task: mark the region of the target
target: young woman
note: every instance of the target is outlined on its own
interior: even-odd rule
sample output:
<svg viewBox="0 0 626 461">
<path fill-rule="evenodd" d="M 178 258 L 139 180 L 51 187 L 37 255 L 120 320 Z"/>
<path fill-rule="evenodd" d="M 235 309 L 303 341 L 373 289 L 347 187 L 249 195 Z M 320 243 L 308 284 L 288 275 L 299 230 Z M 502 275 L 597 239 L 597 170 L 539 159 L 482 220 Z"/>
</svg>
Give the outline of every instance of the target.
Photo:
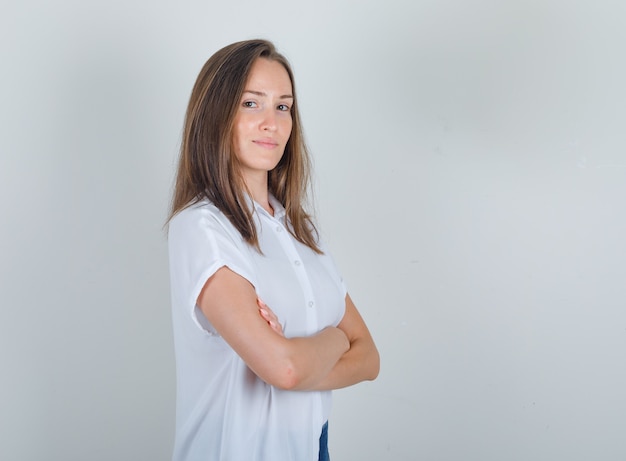
<svg viewBox="0 0 626 461">
<path fill-rule="evenodd" d="M 331 400 L 330 390 L 376 378 L 379 368 L 379 356 L 370 333 L 346 291 L 336 267 L 318 237 L 315 226 L 303 207 L 308 186 L 309 162 L 300 124 L 292 71 L 286 59 L 266 40 L 251 40 L 232 44 L 216 52 L 204 65 L 193 88 L 185 120 L 181 150 L 169 224 L 169 247 L 174 336 L 177 371 L 177 416 L 174 461 L 310 461 L 328 459 L 327 426 Z"/>
</svg>

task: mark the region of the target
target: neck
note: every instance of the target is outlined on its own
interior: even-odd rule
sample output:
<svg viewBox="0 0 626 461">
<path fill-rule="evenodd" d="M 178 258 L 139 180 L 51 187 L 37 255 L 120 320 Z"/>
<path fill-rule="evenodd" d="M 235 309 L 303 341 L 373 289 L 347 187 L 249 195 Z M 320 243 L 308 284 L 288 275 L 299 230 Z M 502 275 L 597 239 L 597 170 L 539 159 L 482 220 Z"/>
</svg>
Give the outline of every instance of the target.
<svg viewBox="0 0 626 461">
<path fill-rule="evenodd" d="M 253 200 L 263 207 L 267 211 L 273 216 L 274 212 L 269 202 L 268 177 L 265 171 L 264 174 L 256 175 L 252 177 L 249 175 L 245 178 L 246 186 L 251 195 Z"/>
</svg>

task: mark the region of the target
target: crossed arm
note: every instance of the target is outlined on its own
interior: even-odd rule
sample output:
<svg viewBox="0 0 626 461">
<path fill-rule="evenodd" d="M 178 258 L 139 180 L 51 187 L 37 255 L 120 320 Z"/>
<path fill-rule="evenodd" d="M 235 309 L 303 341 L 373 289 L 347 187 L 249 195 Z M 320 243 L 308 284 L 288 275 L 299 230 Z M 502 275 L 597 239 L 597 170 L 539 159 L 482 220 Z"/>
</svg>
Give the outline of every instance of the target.
<svg viewBox="0 0 626 461">
<path fill-rule="evenodd" d="M 261 305 L 261 316 L 254 287 L 245 279 L 224 266 L 207 281 L 198 298 L 198 305 L 203 313 L 224 339 L 257 375 L 266 382 L 279 388 L 294 390 L 325 390 L 343 387 L 376 377 L 379 369 L 379 356 L 369 331 L 349 296 L 346 297 L 346 312 L 338 327 L 327 327 L 315 335 L 307 337 L 285 338 L 281 333 L 278 320 L 267 306 Z"/>
</svg>

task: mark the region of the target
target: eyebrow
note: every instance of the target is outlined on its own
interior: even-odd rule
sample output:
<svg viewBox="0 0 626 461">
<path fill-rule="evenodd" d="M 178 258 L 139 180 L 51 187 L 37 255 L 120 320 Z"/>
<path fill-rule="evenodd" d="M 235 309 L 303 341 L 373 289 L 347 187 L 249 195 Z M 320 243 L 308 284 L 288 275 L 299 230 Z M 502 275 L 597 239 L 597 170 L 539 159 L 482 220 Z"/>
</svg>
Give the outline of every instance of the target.
<svg viewBox="0 0 626 461">
<path fill-rule="evenodd" d="M 252 90 L 244 90 L 244 93 L 249 93 L 258 96 L 267 97 L 267 94 L 263 92 Z M 280 95 L 279 99 L 295 99 L 292 97 L 294 96 L 290 94 Z"/>
</svg>

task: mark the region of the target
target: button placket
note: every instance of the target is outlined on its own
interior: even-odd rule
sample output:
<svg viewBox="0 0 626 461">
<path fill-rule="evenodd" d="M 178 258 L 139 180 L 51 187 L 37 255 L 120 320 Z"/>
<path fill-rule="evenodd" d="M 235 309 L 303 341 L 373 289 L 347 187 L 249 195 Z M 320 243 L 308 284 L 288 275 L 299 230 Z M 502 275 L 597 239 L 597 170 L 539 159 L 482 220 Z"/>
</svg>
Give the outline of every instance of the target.
<svg viewBox="0 0 626 461">
<path fill-rule="evenodd" d="M 294 242 L 291 236 L 288 232 L 284 232 L 285 228 L 284 224 L 278 219 L 272 217 L 273 223 L 273 227 L 276 232 L 276 236 L 287 257 L 292 261 L 295 273 L 304 296 L 306 311 L 306 322 L 309 333 L 312 334 L 316 332 L 318 328 L 317 310 L 315 308 L 315 298 L 310 281 L 303 262 Z"/>
</svg>

